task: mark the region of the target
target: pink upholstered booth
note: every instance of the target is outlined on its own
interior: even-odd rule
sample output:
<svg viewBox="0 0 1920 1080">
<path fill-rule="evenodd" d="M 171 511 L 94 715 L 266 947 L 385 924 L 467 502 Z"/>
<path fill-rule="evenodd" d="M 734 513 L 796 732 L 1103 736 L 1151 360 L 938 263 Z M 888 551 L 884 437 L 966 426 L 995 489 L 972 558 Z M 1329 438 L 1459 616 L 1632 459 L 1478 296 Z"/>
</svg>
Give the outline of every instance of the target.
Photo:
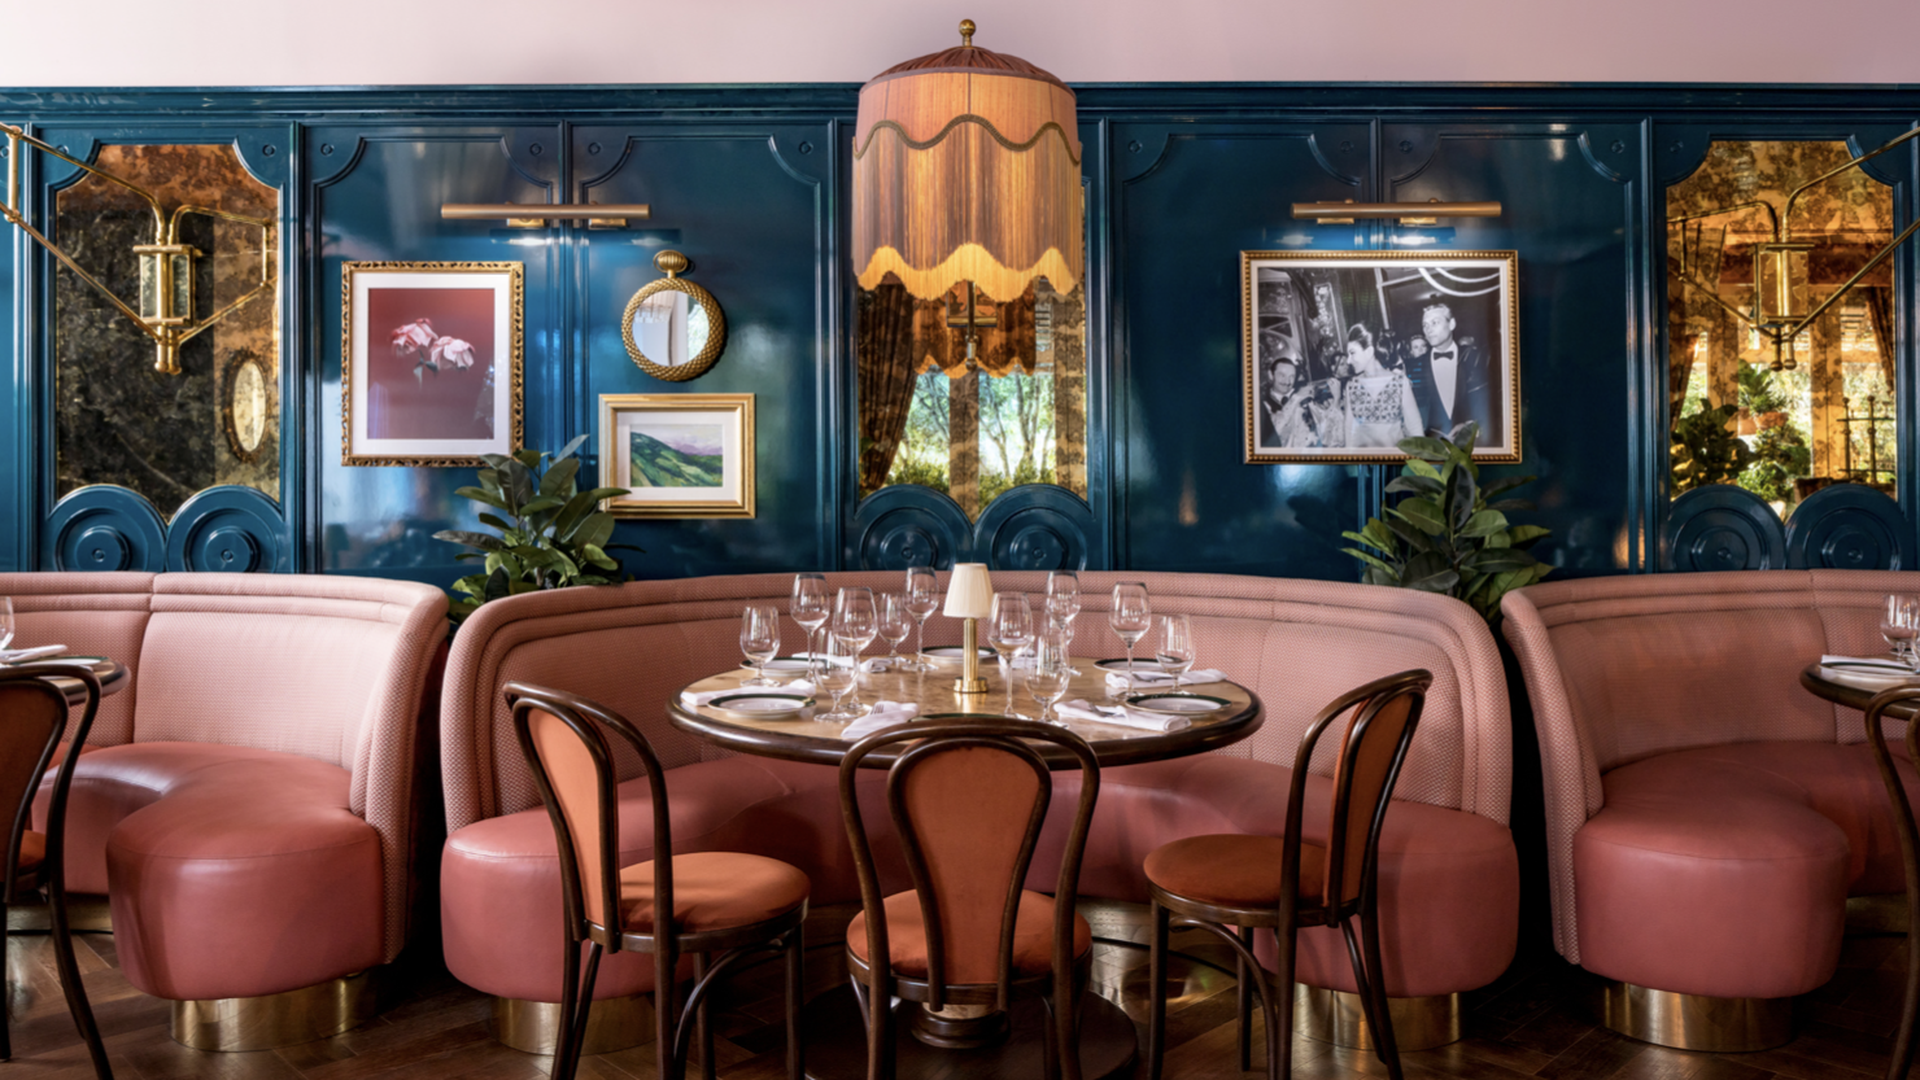
<svg viewBox="0 0 1920 1080">
<path fill-rule="evenodd" d="M 14 597 L 21 643 L 62 643 L 75 653 L 106 655 L 129 668 L 126 688 L 105 700 L 72 786 L 67 832 L 69 889 L 110 895 L 117 951 L 127 980 L 152 996 L 193 1003 L 307 991 L 344 1001 L 332 982 L 393 960 L 406 941 L 414 822 L 414 753 L 424 681 L 447 624 L 445 595 L 426 585 L 328 576 L 101 573 L 0 574 L 0 593 Z M 200 1023 L 213 1009 L 175 1007 L 175 1035 L 193 1045 L 236 1048 L 229 1022 Z M 316 1037 L 296 1024 L 286 1036 Z M 224 1005 L 227 1016 L 244 1016 L 246 1008 Z"/>
<path fill-rule="evenodd" d="M 1867 748 L 1860 713 L 1821 700 L 1797 685 L 1800 671 L 1824 653 L 1864 655 L 1886 651 L 1876 626 L 1886 593 L 1915 589 L 1913 574 L 1819 570 L 1676 574 L 1590 579 L 1537 585 L 1505 598 L 1505 628 L 1524 669 L 1542 749 L 1556 943 L 1564 957 L 1616 983 L 1608 1022 L 1641 1038 L 1704 1049 L 1750 1047 L 1787 1038 L 1783 1000 L 1819 987 L 1836 971 L 1847 897 L 1900 891 L 1904 879 L 1886 795 Z M 1689 998 L 1777 999 L 1772 1006 L 1746 1005 L 1746 1035 L 1717 1039 L 1665 1036 L 1634 1019 L 1662 993 Z"/>
<path fill-rule="evenodd" d="M 1156 611 L 1191 613 L 1200 641 L 1200 662 L 1252 688 L 1265 703 L 1265 725 L 1250 739 L 1211 754 L 1106 770 L 1082 880 L 1083 894 L 1145 901 L 1144 855 L 1169 839 L 1220 831 L 1281 832 L 1291 758 L 1305 724 L 1324 703 L 1363 681 L 1415 666 L 1433 669 L 1436 681 L 1383 838 L 1383 915 L 1388 993 L 1398 996 L 1448 995 L 1491 982 L 1512 958 L 1517 922 L 1517 860 L 1506 822 L 1509 794 L 1509 724 L 1504 679 L 1491 635 L 1467 606 L 1429 594 L 1349 584 L 1208 575 L 1085 573 L 1075 649 L 1080 655 L 1120 656 L 1123 646 L 1106 626 L 1107 593 L 1115 579 L 1146 580 Z M 669 695 L 690 680 L 739 664 L 739 613 L 746 602 L 787 603 L 791 574 L 649 582 L 522 595 L 488 604 L 463 625 L 451 652 L 442 706 L 442 745 L 449 833 L 441 878 L 446 959 L 456 977 L 501 999 L 548 1003 L 560 997 L 560 887 L 551 831 L 513 740 L 501 686 L 511 679 L 554 686 L 606 703 L 643 727 L 667 767 L 677 845 L 753 852 L 791 862 L 811 874 L 815 905 L 858 899 L 829 767 L 733 755 L 670 726 L 663 711 Z M 1351 973 L 1337 936 L 1316 931 L 1302 935 L 1301 979 L 1311 985 L 1351 991 Z M 648 964 L 611 956 L 602 967 L 597 992 L 601 998 L 634 995 L 652 986 Z M 622 860 L 651 859 L 643 782 L 630 782 Z M 829 574 L 829 584 L 899 588 L 898 573 Z M 1044 574 L 996 572 L 995 588 L 1044 593 Z M 960 624 L 936 614 L 927 625 L 928 644 L 957 643 Z M 1035 857 L 1035 882 L 1057 872 L 1057 836 Z M 1315 764 L 1314 806 L 1324 806 L 1332 756 Z M 786 624 L 787 650 L 801 649 L 802 630 Z M 1325 833 L 1310 809 L 1307 828 Z M 886 820 L 878 801 L 870 819 Z"/>
</svg>

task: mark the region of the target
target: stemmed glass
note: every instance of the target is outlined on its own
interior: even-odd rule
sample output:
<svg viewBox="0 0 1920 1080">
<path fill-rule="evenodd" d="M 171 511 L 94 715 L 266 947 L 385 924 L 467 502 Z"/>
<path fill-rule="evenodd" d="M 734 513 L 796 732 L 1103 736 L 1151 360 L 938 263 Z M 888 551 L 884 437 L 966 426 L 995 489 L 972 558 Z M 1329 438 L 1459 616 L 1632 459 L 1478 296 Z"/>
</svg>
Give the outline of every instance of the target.
<svg viewBox="0 0 1920 1080">
<path fill-rule="evenodd" d="M 1007 678 L 1011 687 L 1010 659 L 1033 640 L 1033 626 L 1030 607 L 1026 594 L 1014 592 L 996 592 L 992 599 L 988 628 L 988 642 L 998 653 L 1003 676 Z"/>
<path fill-rule="evenodd" d="M 15 624 L 13 606 L 10 596 L 0 596 L 0 649 L 6 649 L 13 639 L 15 632 Z"/>
<path fill-rule="evenodd" d="M 910 634 L 913 621 L 907 607 L 907 598 L 900 593 L 885 593 L 879 596 L 878 624 L 879 636 L 889 644 L 888 665 L 890 670 L 905 663 L 897 652 L 899 644 Z"/>
<path fill-rule="evenodd" d="M 841 701 L 848 691 L 857 685 L 858 646 L 850 639 L 829 633 L 826 638 L 820 664 L 815 673 L 816 689 L 830 693 L 832 700 L 831 709 L 825 713 L 816 713 L 815 719 L 822 721 L 852 720 L 861 715 L 856 699 L 843 711 Z"/>
<path fill-rule="evenodd" d="M 1062 632 L 1067 642 L 1071 642 L 1074 632 L 1073 623 L 1081 609 L 1079 582 L 1074 571 L 1057 570 L 1049 573 L 1045 608 L 1050 625 Z"/>
<path fill-rule="evenodd" d="M 780 684 L 765 675 L 765 664 L 777 654 L 781 643 L 779 614 L 776 606 L 771 604 L 748 605 L 743 611 L 740 644 L 743 653 L 756 668 L 756 677 L 742 682 L 743 686 L 774 686 Z"/>
<path fill-rule="evenodd" d="M 1027 689 L 1036 702 L 1042 706 L 1040 721 L 1061 724 L 1054 707 L 1068 690 L 1073 673 L 1068 653 L 1068 639 L 1057 627 L 1040 631 L 1035 637 L 1034 664 L 1025 673 Z"/>
<path fill-rule="evenodd" d="M 1191 668 L 1196 658 L 1196 649 L 1189 618 L 1186 614 L 1162 615 L 1160 622 L 1161 636 L 1156 648 L 1156 657 L 1162 669 L 1174 673 L 1172 693 L 1180 693 L 1180 677 Z"/>
<path fill-rule="evenodd" d="M 807 647 L 809 668 L 817 657 L 813 643 L 816 632 L 829 619 L 830 611 L 827 596 L 825 575 L 817 573 L 801 573 L 795 575 L 790 611 L 791 618 L 807 631 Z"/>
<path fill-rule="evenodd" d="M 1897 594 L 1889 594 L 1886 599 L 1886 608 L 1878 628 L 1884 640 L 1888 643 L 1895 658 L 1920 672 L 1920 654 L 1916 654 L 1914 641 L 1920 630 L 1920 602 Z"/>
<path fill-rule="evenodd" d="M 1135 688 L 1133 651 L 1136 644 L 1144 637 L 1151 627 L 1151 608 L 1145 583 L 1124 581 L 1114 584 L 1112 592 L 1112 601 L 1108 617 L 1110 626 L 1123 641 L 1127 651 L 1127 689 L 1130 694 Z"/>
<path fill-rule="evenodd" d="M 937 580 L 931 567 L 917 566 L 907 569 L 905 586 L 906 608 L 916 623 L 916 646 L 913 670 L 925 672 L 932 669 L 924 654 L 924 622 L 940 607 L 940 598 L 937 589 Z"/>
<path fill-rule="evenodd" d="M 868 587 L 852 586 L 840 589 L 837 596 L 829 636 L 846 647 L 851 656 L 853 668 L 857 675 L 861 654 L 872 642 L 878 634 L 878 621 L 873 594 Z M 859 710 L 859 697 L 857 679 L 849 705 L 850 709 Z"/>
</svg>

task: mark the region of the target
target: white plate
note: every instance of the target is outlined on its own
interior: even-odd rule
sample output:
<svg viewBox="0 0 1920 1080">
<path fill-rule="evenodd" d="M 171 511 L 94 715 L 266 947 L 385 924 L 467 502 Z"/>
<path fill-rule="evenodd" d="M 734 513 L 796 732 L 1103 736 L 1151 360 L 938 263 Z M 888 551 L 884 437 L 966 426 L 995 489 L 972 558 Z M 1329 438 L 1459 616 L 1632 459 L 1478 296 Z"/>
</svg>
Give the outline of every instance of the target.
<svg viewBox="0 0 1920 1080">
<path fill-rule="evenodd" d="M 1857 688 L 1876 691 L 1910 684 L 1920 680 L 1920 676 L 1899 674 L 1889 671 L 1882 671 L 1864 668 L 1841 668 L 1824 666 L 1820 669 L 1823 676 L 1833 682 Z"/>
<path fill-rule="evenodd" d="M 924 650 L 927 657 L 933 662 L 958 666 L 964 662 L 964 646 L 936 646 Z M 978 652 L 980 662 L 984 663 L 995 659 L 997 655 L 992 649 L 980 648 Z"/>
<path fill-rule="evenodd" d="M 1166 670 L 1156 661 L 1152 660 L 1134 659 L 1132 672 L 1143 674 L 1166 675 Z M 1128 661 L 1123 657 L 1097 661 L 1094 665 L 1106 671 L 1125 674 L 1128 670 Z"/>
<path fill-rule="evenodd" d="M 799 715 L 810 709 L 815 704 L 812 697 L 790 694 L 744 692 L 712 699 L 706 706 L 721 713 L 748 719 L 768 719 Z"/>
<path fill-rule="evenodd" d="M 1230 701 L 1203 695 L 1163 693 L 1144 693 L 1130 696 L 1126 701 L 1133 707 L 1149 711 L 1182 715 L 1195 715 L 1217 711 L 1228 706 Z"/>
<path fill-rule="evenodd" d="M 805 675 L 808 670 L 808 660 L 798 657 L 777 657 L 764 664 L 765 672 L 771 676 L 795 677 Z M 752 664 L 742 666 L 752 668 Z"/>
</svg>

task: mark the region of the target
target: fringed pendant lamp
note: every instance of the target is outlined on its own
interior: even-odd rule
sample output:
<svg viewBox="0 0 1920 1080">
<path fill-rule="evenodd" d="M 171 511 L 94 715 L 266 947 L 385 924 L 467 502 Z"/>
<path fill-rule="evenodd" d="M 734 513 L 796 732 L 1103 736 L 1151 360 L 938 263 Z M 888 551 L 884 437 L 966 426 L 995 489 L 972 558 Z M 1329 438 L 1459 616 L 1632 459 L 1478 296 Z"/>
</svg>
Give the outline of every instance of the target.
<svg viewBox="0 0 1920 1080">
<path fill-rule="evenodd" d="M 860 287 L 872 291 L 892 272 L 912 295 L 925 301 L 941 298 L 958 284 L 970 282 L 989 296 L 1006 301 L 1020 297 L 1034 277 L 1045 275 L 1056 292 L 1071 292 L 1083 275 L 1083 209 L 1075 95 L 1062 81 L 1024 60 L 973 46 L 974 23 L 961 22 L 962 45 L 891 67 L 861 88 L 854 145 L 853 252 Z"/>
</svg>

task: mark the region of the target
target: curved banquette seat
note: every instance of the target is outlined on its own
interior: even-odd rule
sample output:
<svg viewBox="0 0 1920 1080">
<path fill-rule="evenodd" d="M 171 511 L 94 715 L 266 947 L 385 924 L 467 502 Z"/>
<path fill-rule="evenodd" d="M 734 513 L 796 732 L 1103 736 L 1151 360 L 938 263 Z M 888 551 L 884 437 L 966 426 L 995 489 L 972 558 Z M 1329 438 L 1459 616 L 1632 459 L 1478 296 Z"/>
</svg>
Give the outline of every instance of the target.
<svg viewBox="0 0 1920 1080">
<path fill-rule="evenodd" d="M 1915 575 L 1880 571 L 1811 570 L 1673 574 L 1599 578 L 1535 585 L 1504 598 L 1504 631 L 1521 661 L 1542 749 L 1555 939 L 1564 957 L 1611 981 L 1606 1020 L 1629 1035 L 1696 1049 L 1752 1049 L 1789 1038 L 1790 999 L 1826 983 L 1837 967 L 1848 897 L 1899 892 L 1905 883 L 1888 798 L 1867 746 L 1861 713 L 1819 699 L 1798 685 L 1799 673 L 1823 654 L 1870 655 L 1886 651 L 1877 629 L 1886 594 L 1915 589 Z M 1689 1035 L 1647 1022 L 1648 1011 L 1743 1018 L 1705 1023 Z M 1913 796 L 1920 792 L 1909 761 L 1898 764 Z"/>
<path fill-rule="evenodd" d="M 1201 662 L 1252 688 L 1264 704 L 1264 724 L 1251 738 L 1208 754 L 1105 770 L 1081 879 L 1082 895 L 1146 901 L 1145 855 L 1164 842 L 1196 834 L 1239 831 L 1280 834 L 1292 757 L 1302 731 L 1321 707 L 1355 685 L 1413 666 L 1434 671 L 1434 686 L 1381 843 L 1386 986 L 1395 997 L 1449 995 L 1488 983 L 1506 967 L 1516 945 L 1518 870 L 1508 828 L 1510 730 L 1504 681 L 1493 639 L 1468 606 L 1430 594 L 1350 584 L 1213 575 L 1087 573 L 1074 648 L 1078 656 L 1121 656 L 1123 646 L 1106 625 L 1107 596 L 1114 580 L 1146 580 L 1156 611 L 1192 614 Z M 692 680 L 739 664 L 739 612 L 749 602 L 787 603 L 791 574 L 654 581 L 526 594 L 488 603 L 465 622 L 452 646 L 442 702 L 442 754 L 449 835 L 442 866 L 443 941 L 453 975 L 499 999 L 497 1014 L 560 998 L 560 883 L 552 835 L 514 742 L 502 686 L 515 679 L 560 688 L 601 701 L 643 727 L 665 765 L 678 845 L 760 853 L 802 867 L 812 878 L 814 905 L 859 899 L 830 767 L 732 754 L 668 724 L 668 696 Z M 1300 979 L 1311 986 L 1352 991 L 1352 975 L 1337 932 L 1301 935 Z M 623 863 L 649 859 L 645 781 L 623 784 Z M 596 993 L 602 999 L 637 995 L 651 988 L 650 967 L 615 955 L 603 964 Z M 1030 887 L 1050 890 L 1064 836 L 1049 833 L 1035 856 Z M 829 584 L 898 589 L 898 572 L 828 574 Z M 1044 593 L 1042 573 L 995 572 L 995 589 Z M 1309 807 L 1326 805 L 1333 759 L 1314 762 Z M 928 645 L 958 642 L 960 623 L 937 615 L 925 626 Z M 879 867 L 886 890 L 907 887 L 897 858 Z M 789 652 L 801 649 L 802 631 L 788 622 L 783 639 Z M 1056 797 L 1073 798 L 1075 781 L 1056 776 Z M 887 819 L 877 786 L 868 819 Z M 1308 810 L 1307 830 L 1324 834 L 1329 824 Z"/>
<path fill-rule="evenodd" d="M 65 644 L 73 654 L 107 656 L 129 669 L 123 688 L 105 699 L 73 778 L 67 822 L 68 889 L 109 895 L 120 966 L 130 983 L 149 995 L 174 1000 L 174 1037 L 202 1048 L 232 1049 L 317 1038 L 330 1023 L 363 1020 L 374 1001 L 360 973 L 395 959 L 407 939 L 415 819 L 414 754 L 428 669 L 446 633 L 446 598 L 428 585 L 328 576 L 167 573 L 34 573 L 0 575 L 0 594 L 13 596 L 21 644 Z M 296 1015 L 294 1023 L 251 1026 L 255 1015 Z"/>
</svg>

